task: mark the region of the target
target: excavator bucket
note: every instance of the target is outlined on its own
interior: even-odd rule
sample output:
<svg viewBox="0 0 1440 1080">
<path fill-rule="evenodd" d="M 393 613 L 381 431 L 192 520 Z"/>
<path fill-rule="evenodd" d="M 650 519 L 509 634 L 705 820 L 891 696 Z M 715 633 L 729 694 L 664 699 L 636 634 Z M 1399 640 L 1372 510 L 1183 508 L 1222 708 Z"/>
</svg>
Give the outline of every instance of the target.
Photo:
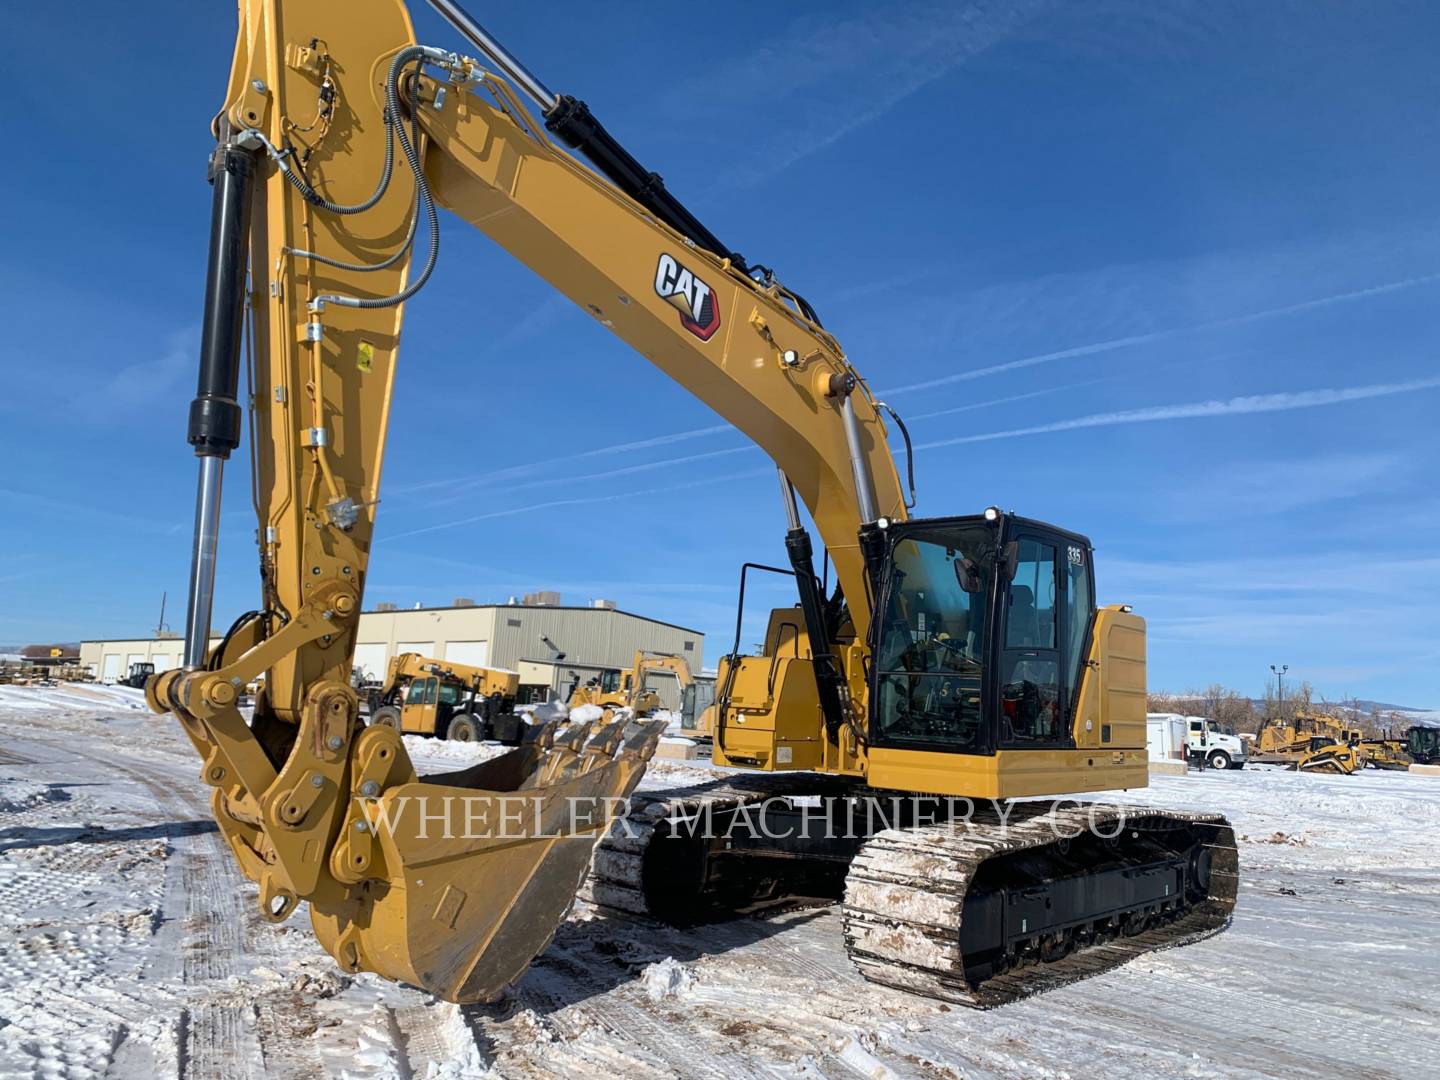
<svg viewBox="0 0 1440 1080">
<path fill-rule="evenodd" d="M 367 971 L 416 985 L 450 1002 L 493 1000 L 548 945 L 584 880 L 598 835 L 621 814 L 656 748 L 665 722 L 621 720 L 545 727 L 534 741 L 465 770 L 417 777 L 397 731 L 380 725 L 359 732 L 350 757 L 351 800 L 316 890 L 308 896 L 315 933 L 344 970 Z M 262 912 L 269 892 L 261 874 Z"/>
</svg>

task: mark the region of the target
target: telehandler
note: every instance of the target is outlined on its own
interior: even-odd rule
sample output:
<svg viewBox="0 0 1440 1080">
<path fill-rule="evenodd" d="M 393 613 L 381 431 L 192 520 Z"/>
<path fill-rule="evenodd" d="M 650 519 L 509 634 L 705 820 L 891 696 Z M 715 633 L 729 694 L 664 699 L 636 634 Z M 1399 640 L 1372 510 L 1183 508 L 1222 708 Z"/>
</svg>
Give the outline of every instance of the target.
<svg viewBox="0 0 1440 1080">
<path fill-rule="evenodd" d="M 516 672 L 429 659 L 417 653 L 400 653 L 389 662 L 386 679 L 370 700 L 370 722 L 407 733 L 438 737 L 454 741 L 476 741 L 493 738 L 510 744 L 518 741 L 525 725 L 514 709 L 520 676 Z"/>
<path fill-rule="evenodd" d="M 915 519 L 913 482 L 902 486 L 883 416 L 888 416 L 804 296 L 715 236 L 575 98 L 553 92 L 453 0 L 429 0 L 479 56 L 418 43 L 401 0 L 241 0 L 239 33 L 211 165 L 213 207 L 198 386 L 187 435 L 200 461 L 184 666 L 147 684 L 152 707 L 175 714 L 200 755 L 215 817 L 270 920 L 284 920 L 305 899 L 318 937 L 342 967 L 414 983 L 452 1002 L 492 999 L 545 947 L 596 857 L 591 892 L 603 906 L 682 920 L 749 907 L 790 890 L 843 892 L 844 943 L 867 978 L 969 1005 L 990 1006 L 1105 970 L 1141 953 L 1213 934 L 1228 924 L 1238 883 L 1234 836 L 1223 816 L 1060 800 L 1058 796 L 1146 785 L 1144 621 L 1126 606 L 1096 607 L 1092 544 L 1082 535 L 998 509 Z M 623 800 L 633 792 L 664 726 L 655 720 L 569 726 L 469 770 L 418 778 L 395 729 L 360 725 L 349 675 L 380 490 L 380 470 L 405 303 L 429 281 L 439 254 L 441 208 L 489 237 L 750 437 L 777 463 L 788 566 L 744 565 L 739 583 L 758 572 L 793 578 L 798 605 L 772 611 L 760 656 L 733 651 L 721 662 L 712 744 L 715 763 L 771 775 L 721 780 L 674 800 L 652 795 L 624 822 L 567 814 L 577 799 Z M 262 602 L 208 651 L 222 470 L 245 424 L 238 388 L 247 312 L 254 379 L 248 390 Z M 412 806 L 479 803 L 478 826 L 441 840 Z M 534 825 L 519 837 L 501 831 L 507 797 L 529 799 Z M 267 672 L 251 726 L 235 710 L 236 687 Z M 836 587 L 823 588 L 801 502 L 823 544 Z M 914 797 L 897 815 L 856 812 Z M 608 823 L 628 829 L 594 844 Z"/>
</svg>

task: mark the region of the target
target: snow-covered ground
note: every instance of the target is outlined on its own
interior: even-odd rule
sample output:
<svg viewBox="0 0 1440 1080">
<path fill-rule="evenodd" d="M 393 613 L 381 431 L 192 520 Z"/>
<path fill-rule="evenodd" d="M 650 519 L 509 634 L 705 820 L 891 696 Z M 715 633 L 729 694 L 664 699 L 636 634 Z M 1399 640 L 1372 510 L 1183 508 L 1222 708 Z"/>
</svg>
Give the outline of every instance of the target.
<svg viewBox="0 0 1440 1080">
<path fill-rule="evenodd" d="M 341 975 L 314 941 L 303 914 L 278 927 L 266 923 L 211 823 L 195 757 L 173 721 L 147 713 L 138 690 L 0 687 L 0 1076 L 584 1077 L 888 1078 L 892 1077 L 1433 1076 L 1440 1057 L 1440 779 L 1376 772 L 1345 778 L 1256 770 L 1162 778 L 1133 800 L 1226 812 L 1240 834 L 1244 883 L 1233 927 L 1210 941 L 1144 958 L 1109 974 L 989 1013 L 955 1008 L 866 983 L 849 967 L 833 907 L 808 908 L 685 932 L 626 923 L 577 909 L 522 980 L 498 1004 L 461 1008 L 374 978 Z M 496 750 L 406 738 L 422 769 L 448 768 Z M 678 786 L 713 776 L 697 763 L 655 762 L 646 785 Z"/>
</svg>

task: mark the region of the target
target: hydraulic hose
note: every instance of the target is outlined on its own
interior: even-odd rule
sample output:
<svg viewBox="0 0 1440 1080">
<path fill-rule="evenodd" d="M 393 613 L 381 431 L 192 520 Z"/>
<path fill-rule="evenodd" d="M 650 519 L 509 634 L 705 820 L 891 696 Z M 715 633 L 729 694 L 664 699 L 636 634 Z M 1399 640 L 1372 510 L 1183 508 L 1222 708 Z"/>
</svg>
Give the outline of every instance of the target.
<svg viewBox="0 0 1440 1080">
<path fill-rule="evenodd" d="M 327 304 L 358 309 L 379 309 L 397 306 L 412 297 L 428 282 L 438 260 L 440 237 L 438 216 L 416 147 L 400 118 L 398 83 L 400 71 L 412 59 L 436 59 L 440 50 L 422 46 L 413 46 L 400 52 L 393 61 L 386 88 L 386 122 L 389 134 L 399 141 L 403 153 L 414 176 L 418 206 L 414 218 L 418 220 L 418 210 L 423 208 L 428 222 L 430 238 L 426 261 L 421 271 L 405 289 L 391 296 L 378 298 L 365 298 L 327 294 L 315 297 L 311 305 L 318 309 Z M 387 168 L 391 155 L 387 153 Z M 391 137 L 387 136 L 387 150 Z"/>
<path fill-rule="evenodd" d="M 397 306 L 412 297 L 428 282 L 438 260 L 439 238 L 438 214 L 430 194 L 417 149 L 402 121 L 398 86 L 401 72 L 410 62 L 416 62 L 417 71 L 425 61 L 452 65 L 458 61 L 454 54 L 436 48 L 416 45 L 402 50 L 392 59 L 386 83 L 386 102 L 383 119 L 386 130 L 385 155 L 380 178 L 371 196 L 357 204 L 339 204 L 326 199 L 289 164 L 294 150 L 277 148 L 261 131 L 251 129 L 242 134 L 262 144 L 286 178 L 307 201 L 321 210 L 339 215 L 354 215 L 374 207 L 388 190 L 393 175 L 394 143 L 398 140 L 416 184 L 416 202 L 406 239 L 399 250 L 378 264 L 350 264 L 308 251 L 292 250 L 290 254 L 347 271 L 367 272 L 388 268 L 412 248 L 421 209 L 425 213 L 430 235 L 426 260 L 419 274 L 404 290 L 391 296 L 372 298 L 325 294 L 314 297 L 310 302 L 313 309 L 321 310 L 327 305 L 364 309 L 377 309 Z"/>
</svg>

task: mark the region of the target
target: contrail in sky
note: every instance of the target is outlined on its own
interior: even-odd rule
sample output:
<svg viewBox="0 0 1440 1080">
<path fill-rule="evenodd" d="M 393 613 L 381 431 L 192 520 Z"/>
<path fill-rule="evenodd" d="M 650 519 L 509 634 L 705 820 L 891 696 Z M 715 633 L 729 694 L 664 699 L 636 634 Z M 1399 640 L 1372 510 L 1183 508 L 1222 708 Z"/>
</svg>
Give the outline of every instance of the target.
<svg viewBox="0 0 1440 1080">
<path fill-rule="evenodd" d="M 751 470 L 650 489 L 593 496 L 562 499 L 470 516 L 465 518 L 392 534 L 385 537 L 386 542 L 399 539 L 472 524 L 494 519 L 558 508 L 601 503 L 688 490 L 701 486 L 732 482 L 738 479 L 764 475 L 774 475 L 772 466 Z"/>
<path fill-rule="evenodd" d="M 916 444 L 915 451 L 1028 435 L 1093 427 L 1296 410 L 1438 388 L 1440 376 L 1405 382 L 1343 388 L 1327 388 L 1160 406 L 1090 415 L 1047 424 Z M 555 500 L 503 510 L 493 511 L 389 535 L 385 539 L 389 541 L 521 514 L 677 492 L 772 473 L 767 467 L 649 489 Z"/>
<path fill-rule="evenodd" d="M 1151 407 L 1089 415 L 1047 424 L 941 440 L 917 445 L 914 449 L 921 450 L 1028 435 L 1102 426 L 1283 411 L 1336 404 L 1440 387 L 1440 376 L 1398 383 L 1245 396 L 1228 399 Z"/>
<path fill-rule="evenodd" d="M 985 367 L 952 374 L 881 391 L 881 396 L 891 396 L 971 380 L 1051 362 L 1096 354 L 1136 345 L 1147 344 L 1212 330 L 1236 326 L 1385 294 L 1440 280 L 1440 272 L 1305 301 L 1299 303 L 1192 325 L 1108 340 L 1035 355 Z"/>
<path fill-rule="evenodd" d="M 1055 361 L 1076 358 L 1284 316 L 1386 294 L 1440 280 L 1439 272 L 1303 301 L 1299 303 L 1192 325 L 1086 344 L 1035 355 L 876 392 L 881 398 L 970 380 Z M 719 424 L 605 446 L 568 455 L 499 469 L 476 476 L 428 481 L 396 488 L 386 494 L 392 497 L 441 488 L 467 487 L 527 476 L 542 468 L 595 457 L 658 447 L 736 430 L 729 424 Z M 1053 392 L 1049 389 L 910 417 L 916 420 L 968 410 L 990 404 L 1000 404 Z M 663 462 L 646 468 L 662 467 Z"/>
</svg>

